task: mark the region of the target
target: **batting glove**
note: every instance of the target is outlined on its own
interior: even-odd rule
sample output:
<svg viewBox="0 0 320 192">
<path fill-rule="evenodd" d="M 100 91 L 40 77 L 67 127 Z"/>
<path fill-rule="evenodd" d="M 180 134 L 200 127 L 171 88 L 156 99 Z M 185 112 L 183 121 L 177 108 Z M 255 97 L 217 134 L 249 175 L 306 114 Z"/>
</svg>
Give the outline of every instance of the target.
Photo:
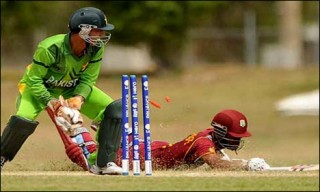
<svg viewBox="0 0 320 192">
<path fill-rule="evenodd" d="M 247 166 L 249 171 L 260 171 L 265 170 L 270 168 L 270 164 L 269 166 L 263 158 L 253 158 L 248 161 Z"/>
</svg>

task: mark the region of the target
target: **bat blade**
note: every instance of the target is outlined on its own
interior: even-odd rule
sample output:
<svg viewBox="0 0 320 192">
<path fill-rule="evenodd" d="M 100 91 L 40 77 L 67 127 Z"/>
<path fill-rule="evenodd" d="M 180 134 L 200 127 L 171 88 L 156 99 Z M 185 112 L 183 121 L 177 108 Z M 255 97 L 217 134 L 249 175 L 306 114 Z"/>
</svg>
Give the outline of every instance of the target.
<svg viewBox="0 0 320 192">
<path fill-rule="evenodd" d="M 263 171 L 319 171 L 319 164 L 313 164 L 311 165 L 300 165 L 285 167 L 271 167 Z"/>
</svg>

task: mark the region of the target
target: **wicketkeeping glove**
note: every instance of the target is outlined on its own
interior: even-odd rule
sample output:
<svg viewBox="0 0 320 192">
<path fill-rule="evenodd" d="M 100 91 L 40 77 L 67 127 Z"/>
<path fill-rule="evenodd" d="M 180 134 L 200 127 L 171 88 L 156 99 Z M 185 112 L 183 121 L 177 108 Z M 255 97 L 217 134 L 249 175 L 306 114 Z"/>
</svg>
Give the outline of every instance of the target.
<svg viewBox="0 0 320 192">
<path fill-rule="evenodd" d="M 55 116 L 55 120 L 58 126 L 60 126 L 63 130 L 65 132 L 69 135 L 72 136 L 74 135 L 74 130 L 79 127 L 83 127 L 83 119 L 81 115 L 79 110 L 75 109 L 69 107 L 67 102 L 66 102 L 62 96 L 61 97 L 60 95 L 59 100 L 53 100 L 49 101 L 48 105 L 49 107 L 53 112 Z"/>
<path fill-rule="evenodd" d="M 83 105 L 84 99 L 82 96 L 78 95 L 73 97 L 72 97 L 66 100 L 68 104 L 68 106 L 74 109 L 80 110 L 81 108 L 82 103 Z"/>
<path fill-rule="evenodd" d="M 53 111 L 56 116 L 58 111 L 58 110 L 62 105 L 59 99 L 54 99 L 50 100 L 47 104 L 48 107 Z"/>
</svg>

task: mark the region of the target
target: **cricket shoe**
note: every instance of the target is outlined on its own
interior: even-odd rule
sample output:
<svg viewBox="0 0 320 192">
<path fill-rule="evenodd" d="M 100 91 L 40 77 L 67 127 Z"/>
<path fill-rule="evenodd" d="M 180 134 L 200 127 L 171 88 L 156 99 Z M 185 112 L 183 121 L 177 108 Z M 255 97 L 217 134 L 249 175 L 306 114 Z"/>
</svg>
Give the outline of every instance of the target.
<svg viewBox="0 0 320 192">
<path fill-rule="evenodd" d="M 7 157 L 1 156 L 1 171 L 4 165 L 7 161 L 9 159 L 5 158 Z"/>
<path fill-rule="evenodd" d="M 106 167 L 101 168 L 102 174 L 115 175 L 122 175 L 122 168 L 118 166 L 113 162 L 109 162 Z"/>
<path fill-rule="evenodd" d="M 94 174 L 99 175 L 122 175 L 122 168 L 118 166 L 113 162 L 109 162 L 105 167 L 102 167 L 102 168 L 95 165 L 90 166 L 90 167 L 89 171 Z"/>
</svg>

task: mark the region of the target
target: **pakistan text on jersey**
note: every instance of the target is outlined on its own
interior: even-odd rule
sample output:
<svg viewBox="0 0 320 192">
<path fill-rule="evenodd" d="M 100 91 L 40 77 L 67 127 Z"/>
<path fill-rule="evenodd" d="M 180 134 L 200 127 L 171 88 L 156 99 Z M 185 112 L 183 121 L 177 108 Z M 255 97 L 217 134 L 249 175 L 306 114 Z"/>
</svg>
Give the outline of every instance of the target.
<svg viewBox="0 0 320 192">
<path fill-rule="evenodd" d="M 45 81 L 47 84 L 52 85 L 56 87 L 75 87 L 78 81 L 78 79 L 73 79 L 68 81 L 64 80 L 55 80 L 54 76 L 52 76 L 47 80 Z"/>
</svg>

